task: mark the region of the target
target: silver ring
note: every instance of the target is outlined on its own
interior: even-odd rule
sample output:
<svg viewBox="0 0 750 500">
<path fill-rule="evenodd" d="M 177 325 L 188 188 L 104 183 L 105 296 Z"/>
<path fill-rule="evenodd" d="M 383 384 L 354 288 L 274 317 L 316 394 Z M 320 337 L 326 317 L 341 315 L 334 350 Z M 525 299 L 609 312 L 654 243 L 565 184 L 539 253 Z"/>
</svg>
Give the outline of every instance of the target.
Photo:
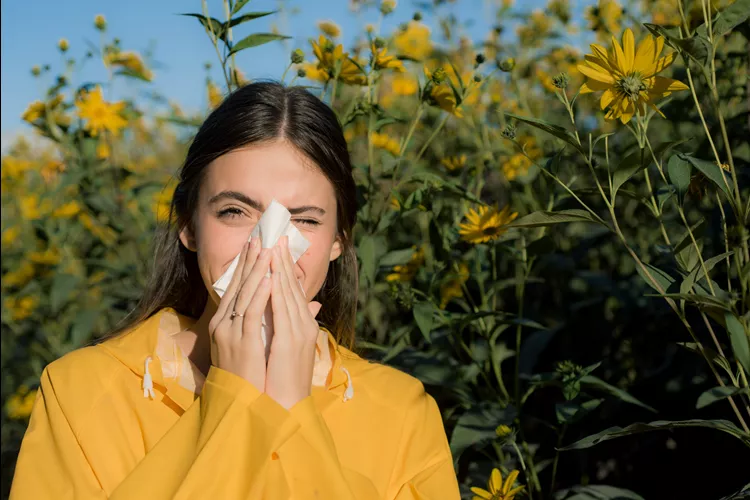
<svg viewBox="0 0 750 500">
<path fill-rule="evenodd" d="M 244 314 L 239 314 L 235 311 L 233 311 L 230 316 L 233 320 L 236 317 L 244 317 Z"/>
</svg>

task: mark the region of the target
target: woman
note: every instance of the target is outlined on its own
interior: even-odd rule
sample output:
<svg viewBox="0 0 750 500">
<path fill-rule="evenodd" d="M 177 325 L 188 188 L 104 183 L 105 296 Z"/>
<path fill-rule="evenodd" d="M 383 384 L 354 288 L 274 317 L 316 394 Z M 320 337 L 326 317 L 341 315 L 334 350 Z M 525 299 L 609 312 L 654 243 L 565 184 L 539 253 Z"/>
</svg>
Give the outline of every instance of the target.
<svg viewBox="0 0 750 500">
<path fill-rule="evenodd" d="M 10 499 L 73 498 L 155 499 L 178 498 L 254 499 L 451 499 L 460 496 L 438 407 L 419 381 L 394 369 L 365 361 L 344 347 L 353 344 L 358 284 L 352 233 L 356 215 L 355 186 L 344 136 L 332 109 L 303 89 L 271 83 L 253 83 L 231 94 L 205 121 L 190 147 L 172 202 L 170 218 L 157 239 L 154 273 L 133 318 L 102 342 L 74 351 L 46 367 L 18 460 Z M 295 264 L 283 238 L 272 250 L 246 241 L 272 198 L 290 209 L 293 224 L 311 245 Z M 227 290 L 221 298 L 211 287 L 241 250 L 240 261 Z M 273 338 L 267 360 L 260 334 L 261 317 L 271 303 Z M 270 265 L 272 278 L 264 277 Z"/>
</svg>

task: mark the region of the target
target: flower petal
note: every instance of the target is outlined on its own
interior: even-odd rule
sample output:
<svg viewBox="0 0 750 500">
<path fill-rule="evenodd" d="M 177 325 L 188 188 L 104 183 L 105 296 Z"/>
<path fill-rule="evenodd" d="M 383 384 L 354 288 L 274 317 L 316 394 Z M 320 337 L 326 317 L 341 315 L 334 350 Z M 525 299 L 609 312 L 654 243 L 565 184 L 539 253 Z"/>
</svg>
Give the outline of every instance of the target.
<svg viewBox="0 0 750 500">
<path fill-rule="evenodd" d="M 596 44 L 591 44 L 590 46 L 592 50 L 594 56 L 595 56 L 602 62 L 598 63 L 608 69 L 611 69 L 611 63 L 614 61 L 611 61 L 610 56 L 605 48 L 600 45 Z"/>
<path fill-rule="evenodd" d="M 621 73 L 627 74 L 631 70 L 627 65 L 625 56 L 622 48 L 619 43 L 613 35 L 612 40 L 612 44 L 613 50 L 615 57 L 615 68 Z"/>
<path fill-rule="evenodd" d="M 594 80 L 612 85 L 615 83 L 615 80 L 611 74 L 609 73 L 597 71 L 596 69 L 590 67 L 582 64 L 578 64 L 577 68 L 581 73 L 590 78 Z"/>
<path fill-rule="evenodd" d="M 488 485 L 492 494 L 494 494 L 500 491 L 503 483 L 502 476 L 498 468 L 494 468 L 491 474 L 489 483 Z"/>
<path fill-rule="evenodd" d="M 675 51 L 659 59 L 648 68 L 641 71 L 643 78 L 648 78 L 659 73 L 668 67 L 672 64 L 678 52 Z"/>
<path fill-rule="evenodd" d="M 638 45 L 635 55 L 634 66 L 634 70 L 644 73 L 651 67 L 655 58 L 654 52 L 655 48 L 653 36 L 648 35 Z"/>
<path fill-rule="evenodd" d="M 471 491 L 476 495 L 475 499 L 478 498 L 485 500 L 489 500 L 492 498 L 492 494 L 481 488 L 475 487 L 471 487 Z"/>
<path fill-rule="evenodd" d="M 585 93 L 590 93 L 599 91 L 603 91 L 609 89 L 613 85 L 593 80 L 588 80 L 587 82 L 583 83 L 580 89 L 580 93 L 584 94 Z"/>
<path fill-rule="evenodd" d="M 519 474 L 519 470 L 514 470 L 509 473 L 509 474 L 503 486 L 503 494 L 507 494 L 510 490 Z"/>
<path fill-rule="evenodd" d="M 625 60 L 626 66 L 625 71 L 629 73 L 633 70 L 633 65 L 635 57 L 634 38 L 632 30 L 628 28 L 625 31 L 623 35 L 623 49 Z"/>
<path fill-rule="evenodd" d="M 653 83 L 648 90 L 649 95 L 662 97 L 668 95 L 672 92 L 684 90 L 688 90 L 690 88 L 680 81 L 660 76 L 655 76 L 653 79 Z"/>
<path fill-rule="evenodd" d="M 606 89 L 608 90 L 605 90 L 601 97 L 600 102 L 600 106 L 603 111 L 615 98 L 615 93 L 610 89 Z"/>
</svg>

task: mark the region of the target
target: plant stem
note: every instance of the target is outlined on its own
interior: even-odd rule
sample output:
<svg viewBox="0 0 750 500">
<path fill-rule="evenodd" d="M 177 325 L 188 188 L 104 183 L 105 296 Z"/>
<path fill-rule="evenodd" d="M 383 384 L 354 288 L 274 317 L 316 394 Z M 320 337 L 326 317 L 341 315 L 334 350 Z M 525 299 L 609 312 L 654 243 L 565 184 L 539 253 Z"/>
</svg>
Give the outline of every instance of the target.
<svg viewBox="0 0 750 500">
<path fill-rule="evenodd" d="M 562 445 L 563 438 L 565 433 L 567 429 L 567 423 L 565 423 L 562 428 L 558 436 L 558 439 L 552 466 L 552 473 L 550 489 L 550 496 L 554 493 L 555 489 L 557 469 L 558 465 L 559 457 L 559 449 Z"/>
</svg>

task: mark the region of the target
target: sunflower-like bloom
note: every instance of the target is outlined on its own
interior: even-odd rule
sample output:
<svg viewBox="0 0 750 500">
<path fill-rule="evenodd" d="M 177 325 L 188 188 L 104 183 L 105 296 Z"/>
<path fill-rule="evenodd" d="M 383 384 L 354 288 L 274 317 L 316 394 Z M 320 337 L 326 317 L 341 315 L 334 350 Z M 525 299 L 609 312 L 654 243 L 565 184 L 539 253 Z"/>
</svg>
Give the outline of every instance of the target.
<svg viewBox="0 0 750 500">
<path fill-rule="evenodd" d="M 517 212 L 511 213 L 509 205 L 499 211 L 497 207 L 480 206 L 477 212 L 471 208 L 466 215 L 468 222 L 459 224 L 459 233 L 465 241 L 476 244 L 485 242 L 496 239 L 507 231 L 507 225 L 518 217 Z"/>
<path fill-rule="evenodd" d="M 373 56 L 375 69 L 381 70 L 386 69 L 392 69 L 398 72 L 404 72 L 405 69 L 402 61 L 393 55 L 387 55 L 387 47 L 377 48 L 373 42 L 371 49 Z"/>
<path fill-rule="evenodd" d="M 628 123 L 635 113 L 644 116 L 648 105 L 663 117 L 663 113 L 653 104 L 655 100 L 667 96 L 673 92 L 688 89 L 686 85 L 679 81 L 656 75 L 672 64 L 676 55 L 676 51 L 660 58 L 664 43 L 664 38 L 649 35 L 641 41 L 636 50 L 633 33 L 630 29 L 626 29 L 622 38 L 622 47 L 613 36 L 611 49 L 608 53 L 605 48 L 597 44 L 590 45 L 593 53 L 585 55 L 585 62 L 577 66 L 578 70 L 589 79 L 581 87 L 580 93 L 603 91 L 600 102 L 602 110 L 608 108 L 605 119 L 619 119 L 623 124 Z"/>
<path fill-rule="evenodd" d="M 328 75 L 328 79 L 332 79 L 336 76 L 338 70 L 338 79 L 345 83 L 355 85 L 367 85 L 367 78 L 358 65 L 349 57 L 348 53 L 343 53 L 343 46 L 340 44 L 336 45 L 324 36 L 320 35 L 317 42 L 311 41 L 313 52 L 318 62 L 317 69 L 322 71 Z"/>
<path fill-rule="evenodd" d="M 475 495 L 472 500 L 513 500 L 518 493 L 523 490 L 524 486 L 513 488 L 512 487 L 519 473 L 518 469 L 511 471 L 504 482 L 502 476 L 499 470 L 496 467 L 492 472 L 488 484 L 489 491 L 482 488 L 472 487 L 471 490 Z"/>
<path fill-rule="evenodd" d="M 76 106 L 78 109 L 78 116 L 82 119 L 87 121 L 86 128 L 93 136 L 97 136 L 99 132 L 107 131 L 116 137 L 127 124 L 127 121 L 120 115 L 125 106 L 125 102 L 109 103 L 103 100 L 101 88 L 97 86 L 93 91 L 88 92 L 84 91 L 76 102 Z"/>
</svg>

